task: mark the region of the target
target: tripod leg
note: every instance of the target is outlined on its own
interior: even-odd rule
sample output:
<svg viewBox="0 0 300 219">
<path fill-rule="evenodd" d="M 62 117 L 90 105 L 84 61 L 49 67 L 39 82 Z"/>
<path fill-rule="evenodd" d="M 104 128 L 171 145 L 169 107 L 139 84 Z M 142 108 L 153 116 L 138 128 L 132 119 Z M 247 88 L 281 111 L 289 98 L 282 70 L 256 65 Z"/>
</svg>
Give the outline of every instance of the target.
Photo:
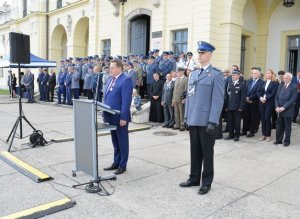
<svg viewBox="0 0 300 219">
<path fill-rule="evenodd" d="M 19 123 L 20 117 L 18 117 L 10 133 L 8 138 L 7 138 L 6 142 L 9 142 L 10 138 L 12 134 L 16 128 L 17 124 Z"/>
<path fill-rule="evenodd" d="M 12 133 L 12 137 L 9 145 L 8 151 L 9 153 L 13 142 L 13 140 L 14 140 L 18 125 L 20 121 L 20 119 L 18 119 L 16 123 L 16 125 L 12 131 L 13 135 Z"/>
<path fill-rule="evenodd" d="M 78 185 L 73 185 L 72 188 L 75 188 L 79 186 L 88 185 L 92 186 L 93 184 L 93 182 L 85 182 L 87 183 L 76 184 Z"/>
<path fill-rule="evenodd" d="M 22 117 L 33 130 L 36 130 L 34 126 L 30 123 L 24 115 Z"/>
</svg>

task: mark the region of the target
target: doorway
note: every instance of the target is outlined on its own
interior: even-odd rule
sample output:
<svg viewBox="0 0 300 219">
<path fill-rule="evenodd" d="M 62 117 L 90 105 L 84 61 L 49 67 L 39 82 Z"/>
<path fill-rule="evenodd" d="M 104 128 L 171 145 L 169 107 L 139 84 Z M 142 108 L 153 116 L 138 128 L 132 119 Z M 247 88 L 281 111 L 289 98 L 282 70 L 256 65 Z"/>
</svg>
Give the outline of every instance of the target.
<svg viewBox="0 0 300 219">
<path fill-rule="evenodd" d="M 131 20 L 130 23 L 130 54 L 140 55 L 141 54 L 147 54 L 150 48 L 150 16 L 146 15 L 139 15 Z"/>
</svg>

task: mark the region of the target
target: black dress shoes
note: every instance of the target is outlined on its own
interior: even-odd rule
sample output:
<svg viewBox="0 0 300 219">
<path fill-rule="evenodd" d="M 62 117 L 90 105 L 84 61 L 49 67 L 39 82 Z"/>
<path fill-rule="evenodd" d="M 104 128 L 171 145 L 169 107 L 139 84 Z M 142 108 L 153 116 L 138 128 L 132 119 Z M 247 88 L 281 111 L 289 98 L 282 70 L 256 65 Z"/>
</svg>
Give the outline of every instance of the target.
<svg viewBox="0 0 300 219">
<path fill-rule="evenodd" d="M 237 136 L 235 136 L 234 139 L 234 141 L 239 141 L 239 137 Z"/>
<path fill-rule="evenodd" d="M 234 136 L 230 135 L 228 135 L 225 139 L 225 140 L 229 140 L 234 138 Z"/>
<path fill-rule="evenodd" d="M 243 132 L 239 135 L 243 136 L 247 135 L 247 132 Z"/>
<path fill-rule="evenodd" d="M 290 143 L 288 142 L 284 142 L 284 146 L 286 147 L 290 145 Z"/>
<path fill-rule="evenodd" d="M 250 133 L 246 136 L 248 137 L 252 137 L 256 134 L 253 133 Z"/>
<path fill-rule="evenodd" d="M 207 194 L 210 190 L 212 188 L 209 186 L 203 186 L 199 189 L 198 194 L 203 195 Z"/>
<path fill-rule="evenodd" d="M 109 167 L 107 167 L 102 170 L 107 171 L 118 169 L 118 165 L 117 164 L 113 164 Z"/>
<path fill-rule="evenodd" d="M 169 126 L 166 124 L 161 127 L 166 128 Z"/>
<path fill-rule="evenodd" d="M 118 167 L 120 168 L 116 169 L 118 170 L 113 173 L 117 175 L 123 174 L 126 170 L 126 168 Z"/>
<path fill-rule="evenodd" d="M 189 179 L 185 182 L 183 182 L 179 184 L 180 187 L 184 187 L 199 186 L 200 184 L 200 182 L 194 182 Z"/>
<path fill-rule="evenodd" d="M 274 145 L 281 144 L 282 144 L 282 141 L 277 141 L 273 142 Z"/>
</svg>

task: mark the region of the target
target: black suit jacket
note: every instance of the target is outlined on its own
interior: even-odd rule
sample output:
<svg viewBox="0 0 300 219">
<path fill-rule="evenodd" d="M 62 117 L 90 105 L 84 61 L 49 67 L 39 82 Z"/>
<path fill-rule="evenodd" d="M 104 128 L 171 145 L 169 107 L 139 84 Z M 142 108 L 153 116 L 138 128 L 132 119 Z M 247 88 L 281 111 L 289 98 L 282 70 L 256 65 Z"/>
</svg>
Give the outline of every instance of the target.
<svg viewBox="0 0 300 219">
<path fill-rule="evenodd" d="M 279 83 L 275 81 L 270 81 L 270 82 L 266 90 L 265 91 L 265 86 L 267 82 L 265 80 L 258 89 L 257 93 L 259 98 L 262 97 L 266 96 L 266 103 L 264 104 L 274 104 L 276 95 L 277 93 Z"/>
<path fill-rule="evenodd" d="M 292 117 L 294 113 L 294 105 L 297 98 L 298 93 L 298 89 L 296 84 L 290 83 L 288 87 L 286 89 L 285 86 L 283 84 L 279 85 L 279 86 L 275 100 L 275 107 L 283 107 L 286 109 L 280 114 L 284 117 Z"/>
<path fill-rule="evenodd" d="M 246 97 L 249 97 L 249 101 L 250 100 L 254 102 L 257 102 L 257 104 L 259 100 L 258 91 L 261 86 L 263 82 L 263 81 L 260 77 L 255 84 L 251 90 L 251 88 L 253 83 L 253 79 L 248 80 L 246 84 L 247 86 L 247 93 Z"/>
<path fill-rule="evenodd" d="M 50 86 L 55 87 L 56 83 L 56 74 L 54 73 L 52 74 L 51 74 L 48 80 L 49 87 Z"/>
</svg>

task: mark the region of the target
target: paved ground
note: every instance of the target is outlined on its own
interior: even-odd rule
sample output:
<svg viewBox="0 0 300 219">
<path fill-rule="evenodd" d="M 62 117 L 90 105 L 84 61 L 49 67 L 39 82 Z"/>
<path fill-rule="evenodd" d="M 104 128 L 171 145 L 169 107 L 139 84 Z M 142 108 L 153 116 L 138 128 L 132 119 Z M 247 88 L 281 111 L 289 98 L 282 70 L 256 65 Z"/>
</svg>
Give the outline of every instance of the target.
<svg viewBox="0 0 300 219">
<path fill-rule="evenodd" d="M 258 142 L 259 135 L 249 139 L 242 137 L 240 142 L 217 140 L 215 147 L 215 178 L 211 192 L 204 196 L 197 195 L 198 187 L 183 189 L 177 185 L 187 179 L 189 171 L 189 138 L 187 132 L 170 131 L 177 135 L 171 136 L 157 136 L 153 133 L 167 130 L 158 126 L 145 131 L 130 133 L 130 155 L 127 172 L 119 177 L 117 181 L 111 182 L 115 189 L 115 193 L 108 197 L 86 193 L 83 187 L 76 189 L 70 187 L 75 184 L 88 181 L 92 178 L 80 172 L 75 179 L 70 172 L 75 167 L 74 158 L 74 149 L 73 142 L 58 143 L 32 149 L 23 144 L 29 142 L 28 138 L 15 140 L 13 146 L 13 154 L 53 177 L 54 180 L 37 184 L 0 160 L 0 217 L 68 196 L 78 203 L 73 208 L 47 216 L 49 218 L 217 218 L 300 218 L 300 146 L 299 142 L 300 130 L 299 125 L 293 125 L 292 146 L 285 148 L 281 146 L 275 147 L 272 143 Z M 39 129 L 43 131 L 47 139 L 66 137 L 72 136 L 72 109 L 36 104 L 24 104 L 24 111 L 28 119 Z M 5 141 L 12 127 L 18 113 L 18 103 L 0 104 L 0 150 L 7 150 L 7 145 Z M 100 175 L 108 174 L 102 171 L 103 167 L 111 164 L 113 151 L 109 135 L 99 138 L 99 163 Z M 31 134 L 29 127 L 24 125 L 25 135 Z M 108 190 L 113 191 L 107 183 L 103 183 Z"/>
</svg>

